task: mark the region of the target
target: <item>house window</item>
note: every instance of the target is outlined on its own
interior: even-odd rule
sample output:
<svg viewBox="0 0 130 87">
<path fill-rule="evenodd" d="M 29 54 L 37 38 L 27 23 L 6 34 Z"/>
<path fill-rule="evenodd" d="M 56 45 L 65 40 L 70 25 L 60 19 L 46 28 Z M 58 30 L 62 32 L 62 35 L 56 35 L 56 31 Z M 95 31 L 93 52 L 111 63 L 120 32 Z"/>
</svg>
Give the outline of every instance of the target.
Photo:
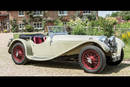
<svg viewBox="0 0 130 87">
<path fill-rule="evenodd" d="M 92 13 L 89 11 L 83 11 L 83 15 L 86 15 Z"/>
<path fill-rule="evenodd" d="M 65 11 L 58 11 L 58 16 L 67 16 L 67 13 L 69 12 Z"/>
<path fill-rule="evenodd" d="M 34 25 L 34 29 L 42 29 L 43 27 L 41 22 L 34 22 L 33 25 Z"/>
<path fill-rule="evenodd" d="M 33 15 L 34 13 L 34 16 L 43 16 L 43 12 L 41 11 L 34 11 Z"/>
<path fill-rule="evenodd" d="M 21 23 L 20 22 L 19 27 L 20 30 L 25 29 L 24 25 L 25 24 Z"/>
<path fill-rule="evenodd" d="M 18 16 L 24 16 L 24 11 L 19 11 L 18 14 Z"/>
</svg>

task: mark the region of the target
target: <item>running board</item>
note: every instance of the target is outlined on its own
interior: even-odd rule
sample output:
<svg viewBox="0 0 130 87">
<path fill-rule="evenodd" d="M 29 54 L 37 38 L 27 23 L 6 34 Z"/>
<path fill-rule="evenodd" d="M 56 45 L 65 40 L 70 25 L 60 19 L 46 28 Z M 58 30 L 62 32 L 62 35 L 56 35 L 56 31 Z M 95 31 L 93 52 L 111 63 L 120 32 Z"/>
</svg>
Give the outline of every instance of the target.
<svg viewBox="0 0 130 87">
<path fill-rule="evenodd" d="M 33 56 L 30 58 L 34 58 L 33 59 L 35 58 L 40 59 L 44 59 L 49 57 L 43 57 Z"/>
<path fill-rule="evenodd" d="M 31 60 L 40 61 L 46 61 L 50 58 L 46 57 L 34 56 L 28 56 L 27 58 Z"/>
</svg>

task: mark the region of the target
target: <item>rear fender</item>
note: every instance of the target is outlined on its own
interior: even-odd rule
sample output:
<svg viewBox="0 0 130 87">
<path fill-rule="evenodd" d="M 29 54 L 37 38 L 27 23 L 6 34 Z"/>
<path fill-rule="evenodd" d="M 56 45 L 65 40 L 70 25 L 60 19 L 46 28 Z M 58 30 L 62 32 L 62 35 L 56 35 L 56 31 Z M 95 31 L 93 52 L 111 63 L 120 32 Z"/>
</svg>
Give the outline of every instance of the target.
<svg viewBox="0 0 130 87">
<path fill-rule="evenodd" d="M 30 40 L 17 39 L 15 39 L 9 44 L 9 48 L 8 51 L 11 55 L 11 52 L 13 45 L 19 42 L 20 43 L 22 43 L 25 49 L 25 53 L 26 57 L 30 55 L 33 55 L 32 48 L 30 42 Z"/>
</svg>

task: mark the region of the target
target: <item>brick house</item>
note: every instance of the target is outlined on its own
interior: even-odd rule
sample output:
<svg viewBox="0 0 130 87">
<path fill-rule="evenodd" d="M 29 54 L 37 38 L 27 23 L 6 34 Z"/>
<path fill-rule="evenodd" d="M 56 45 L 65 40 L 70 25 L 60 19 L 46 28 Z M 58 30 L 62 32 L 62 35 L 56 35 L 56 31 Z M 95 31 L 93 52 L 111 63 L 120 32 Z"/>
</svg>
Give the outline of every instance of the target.
<svg viewBox="0 0 130 87">
<path fill-rule="evenodd" d="M 46 18 L 51 21 L 52 21 L 58 18 L 59 17 L 63 17 L 64 20 L 62 21 L 66 22 L 67 20 L 68 19 L 73 16 L 80 15 L 84 16 L 85 15 L 90 15 L 95 12 L 97 13 L 95 14 L 97 17 L 98 12 L 97 14 L 98 11 L 33 11 L 33 17 L 34 15 L 35 19 L 39 19 L 36 17 L 39 17 L 43 19 Z M 30 17 L 27 13 L 27 11 L 8 11 L 9 15 L 9 19 L 10 21 L 14 19 L 16 20 L 18 25 L 19 29 L 21 29 L 21 30 L 25 28 L 24 25 L 23 21 L 25 18 L 28 22 Z M 32 22 L 34 29 L 44 29 L 44 26 L 42 24 L 42 20 L 33 20 Z M 48 25 L 52 25 L 54 24 L 49 22 Z M 10 27 L 11 29 L 11 26 Z"/>
<path fill-rule="evenodd" d="M 3 29 L 9 30 L 9 16 L 7 11 L 0 11 L 0 32 L 3 32 L 5 30 Z"/>
</svg>

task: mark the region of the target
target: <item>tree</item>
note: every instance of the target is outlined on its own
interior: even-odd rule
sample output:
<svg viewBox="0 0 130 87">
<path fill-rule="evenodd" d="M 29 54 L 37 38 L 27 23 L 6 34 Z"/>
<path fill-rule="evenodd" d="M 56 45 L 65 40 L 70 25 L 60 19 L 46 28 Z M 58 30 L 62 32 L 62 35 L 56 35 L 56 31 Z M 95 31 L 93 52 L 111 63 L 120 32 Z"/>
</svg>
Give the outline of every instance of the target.
<svg viewBox="0 0 130 87">
<path fill-rule="evenodd" d="M 109 37 L 113 35 L 114 33 L 113 27 L 116 22 L 112 20 L 108 19 L 99 19 L 98 22 L 101 28 L 102 26 L 104 34 L 104 35 Z"/>
<path fill-rule="evenodd" d="M 109 16 L 113 17 L 117 17 L 120 16 L 120 12 L 111 12 L 113 13 Z"/>
<path fill-rule="evenodd" d="M 130 20 L 130 11 L 121 11 L 121 13 L 122 19 L 126 20 Z"/>
<path fill-rule="evenodd" d="M 70 31 L 71 34 L 76 35 L 85 35 L 86 33 L 86 28 L 85 30 L 86 22 L 86 21 L 81 20 L 78 16 L 75 20 L 71 19 L 68 23 L 67 21 L 67 26 L 72 29 L 69 29 L 73 31 Z"/>
<path fill-rule="evenodd" d="M 121 16 L 123 20 L 127 20 L 126 21 L 130 20 L 130 11 L 120 11 L 118 12 L 113 12 L 111 15 L 111 17 L 117 17 Z"/>
</svg>

